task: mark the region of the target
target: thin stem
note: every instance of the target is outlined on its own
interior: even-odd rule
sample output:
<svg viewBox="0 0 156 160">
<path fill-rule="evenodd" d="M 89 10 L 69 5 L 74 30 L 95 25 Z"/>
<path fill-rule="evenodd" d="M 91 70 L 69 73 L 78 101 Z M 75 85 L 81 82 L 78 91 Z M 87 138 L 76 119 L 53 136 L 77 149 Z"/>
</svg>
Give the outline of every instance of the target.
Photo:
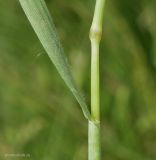
<svg viewBox="0 0 156 160">
<path fill-rule="evenodd" d="M 92 118 L 97 121 L 101 120 L 100 119 L 99 102 L 99 47 L 102 34 L 102 22 L 103 20 L 105 0 L 96 0 L 96 4 L 95 9 L 93 20 L 90 31 L 91 49 L 91 110 Z"/>
<path fill-rule="evenodd" d="M 94 40 L 91 40 L 91 49 L 92 53 L 91 58 L 91 115 L 94 120 L 99 121 L 100 119 L 99 102 L 99 46 L 98 41 Z"/>
<path fill-rule="evenodd" d="M 96 0 L 95 10 L 93 20 L 90 31 L 91 49 L 91 111 L 92 121 L 89 121 L 89 128 L 88 132 L 89 140 L 88 160 L 99 160 L 101 159 L 101 155 L 100 136 L 100 104 L 99 85 L 99 48 L 102 32 L 102 26 L 104 11 L 105 0 Z"/>
</svg>

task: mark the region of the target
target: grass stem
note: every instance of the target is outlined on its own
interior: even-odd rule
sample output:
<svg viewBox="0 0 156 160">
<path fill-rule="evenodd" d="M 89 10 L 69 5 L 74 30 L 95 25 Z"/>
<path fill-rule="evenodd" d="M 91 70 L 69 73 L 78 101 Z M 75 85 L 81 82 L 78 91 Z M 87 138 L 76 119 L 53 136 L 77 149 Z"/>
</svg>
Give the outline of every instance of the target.
<svg viewBox="0 0 156 160">
<path fill-rule="evenodd" d="M 89 138 L 88 142 L 89 142 L 88 156 L 88 160 L 99 160 L 101 159 L 101 155 L 100 136 L 100 104 L 99 85 L 99 47 L 102 34 L 102 29 L 104 10 L 105 0 L 96 0 L 95 10 L 93 20 L 90 31 L 91 49 L 91 111 L 92 121 L 89 121 L 88 138 Z"/>
</svg>

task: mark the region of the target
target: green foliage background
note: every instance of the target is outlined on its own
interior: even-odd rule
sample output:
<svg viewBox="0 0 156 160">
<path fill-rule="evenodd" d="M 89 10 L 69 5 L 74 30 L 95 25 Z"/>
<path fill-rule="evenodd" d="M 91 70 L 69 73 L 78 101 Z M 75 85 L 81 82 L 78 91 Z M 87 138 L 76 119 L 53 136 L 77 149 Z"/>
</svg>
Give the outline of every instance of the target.
<svg viewBox="0 0 156 160">
<path fill-rule="evenodd" d="M 43 49 L 25 16 L 17 0 L 0 0 L 0 159 L 6 160 L 5 154 L 14 153 L 29 153 L 32 160 L 83 160 L 87 159 L 87 123 L 82 114 L 80 108 L 67 88 Z M 100 55 L 101 93 L 102 145 L 102 160 L 156 160 L 156 20 L 156 4 L 155 0 L 130 0 L 111 0 L 106 3 L 103 32 Z M 87 102 L 90 103 L 90 44 L 88 34 L 92 19 L 95 1 L 93 0 L 47 0 L 47 5 L 52 15 L 65 51 L 69 59 L 74 77 L 82 91 Z M 16 157 L 17 160 L 21 159 Z"/>
</svg>

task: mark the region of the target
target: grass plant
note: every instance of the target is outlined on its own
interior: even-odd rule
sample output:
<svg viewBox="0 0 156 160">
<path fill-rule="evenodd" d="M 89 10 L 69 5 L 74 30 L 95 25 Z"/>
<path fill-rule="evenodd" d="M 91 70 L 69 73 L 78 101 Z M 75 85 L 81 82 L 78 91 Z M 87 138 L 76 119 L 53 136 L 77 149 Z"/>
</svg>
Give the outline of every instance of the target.
<svg viewBox="0 0 156 160">
<path fill-rule="evenodd" d="M 33 160 L 87 160 L 88 145 L 87 141 L 88 137 L 87 128 L 88 122 L 84 117 L 78 104 L 73 97 L 42 46 L 25 15 L 18 0 L 1 0 L 0 3 L 0 106 L 0 160 L 6 160 L 5 154 L 28 153 Z M 121 0 L 114 0 L 110 1 L 106 1 L 107 5 L 104 18 L 103 33 L 101 41 L 99 58 L 100 62 L 100 118 L 101 124 L 100 128 L 101 156 L 101 160 L 156 160 L 156 84 L 156 18 L 156 8 L 155 1 L 149 1 L 141 0 L 137 1 Z M 75 78 L 76 83 L 83 93 L 88 106 L 86 107 L 91 107 L 90 100 L 90 43 L 88 35 L 92 20 L 94 7 L 96 0 L 45 0 L 45 1 L 54 21 L 60 40 L 63 45 L 64 50 L 70 62 L 70 67 Z M 11 157 L 7 159 L 22 159 L 19 157 Z"/>
<path fill-rule="evenodd" d="M 92 25 L 90 30 L 91 50 L 91 113 L 89 110 L 81 94 L 76 85 L 71 73 L 67 59 L 65 55 L 61 44 L 57 35 L 55 26 L 48 10 L 46 4 L 44 0 L 19 0 L 22 7 L 35 32 L 37 35 L 45 50 L 54 64 L 60 75 L 79 103 L 81 107 L 83 112 L 89 123 L 88 124 L 88 143 L 88 160 L 100 160 L 100 122 L 100 115 L 99 92 L 99 46 L 101 38 L 102 32 L 102 28 L 103 16 L 105 0 L 96 0 L 95 10 Z"/>
</svg>

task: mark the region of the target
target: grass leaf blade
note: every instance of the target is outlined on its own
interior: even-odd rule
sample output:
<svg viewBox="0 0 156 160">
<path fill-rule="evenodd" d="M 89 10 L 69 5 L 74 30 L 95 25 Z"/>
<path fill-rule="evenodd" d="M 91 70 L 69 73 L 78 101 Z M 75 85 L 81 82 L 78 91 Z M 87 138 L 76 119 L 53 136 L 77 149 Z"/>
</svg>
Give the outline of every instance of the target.
<svg viewBox="0 0 156 160">
<path fill-rule="evenodd" d="M 47 53 L 57 69 L 59 73 L 77 100 L 81 107 L 84 114 L 87 119 L 90 119 L 90 113 L 86 104 L 81 94 L 77 88 L 74 81 L 66 58 L 58 37 L 56 33 L 56 31 L 52 18 L 50 15 L 45 2 L 44 0 L 19 0 L 20 3 L 25 13 L 33 28 L 44 48 Z"/>
</svg>

